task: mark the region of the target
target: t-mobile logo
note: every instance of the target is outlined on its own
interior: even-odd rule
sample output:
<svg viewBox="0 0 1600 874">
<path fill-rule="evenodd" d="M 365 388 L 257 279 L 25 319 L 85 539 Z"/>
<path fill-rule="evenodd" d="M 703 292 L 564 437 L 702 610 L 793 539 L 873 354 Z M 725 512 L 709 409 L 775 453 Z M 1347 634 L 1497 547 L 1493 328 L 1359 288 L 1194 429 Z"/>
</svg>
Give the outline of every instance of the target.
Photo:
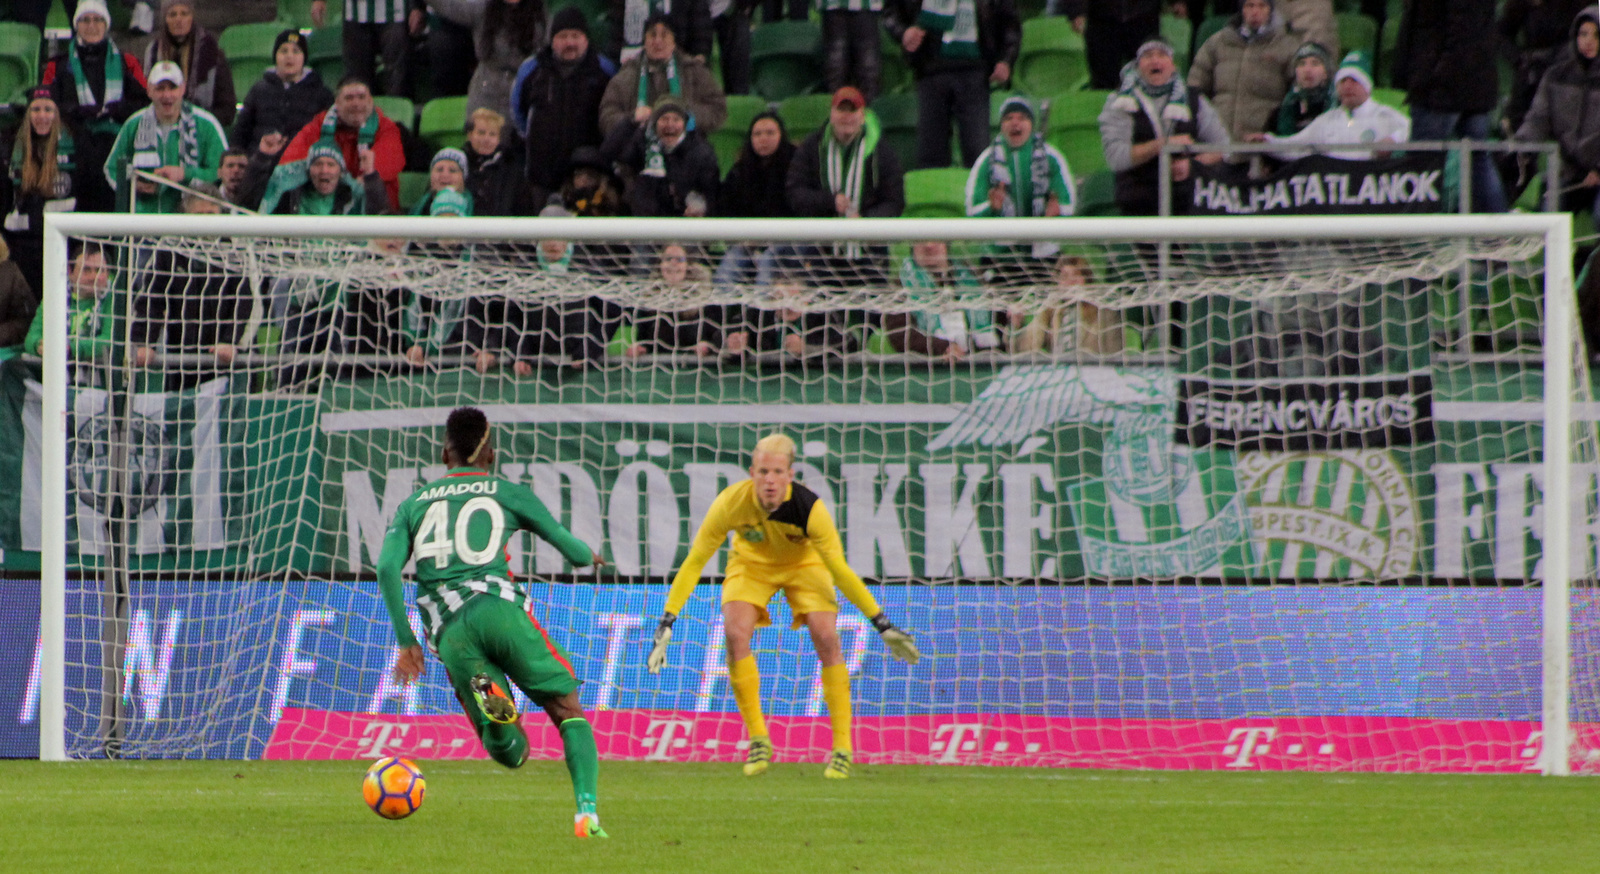
<svg viewBox="0 0 1600 874">
<path fill-rule="evenodd" d="M 686 720 L 661 719 L 649 721 L 642 744 L 648 751 L 645 760 L 668 760 L 672 750 L 686 748 L 689 743 L 688 735 L 692 732 L 693 722 Z"/>
<path fill-rule="evenodd" d="M 978 749 L 980 737 L 984 729 L 981 723 L 953 723 L 939 726 L 936 730 L 929 750 L 937 754 L 936 763 L 951 763 L 959 761 L 958 756 L 964 752 L 970 753 Z"/>
<path fill-rule="evenodd" d="M 393 745 L 398 745 L 404 741 L 405 736 L 411 728 L 411 724 L 382 721 L 375 721 L 367 724 L 363 729 L 357 754 L 361 758 L 380 758 L 388 754 L 388 748 Z"/>
<path fill-rule="evenodd" d="M 1224 755 L 1233 755 L 1234 759 L 1224 767 L 1231 768 L 1246 768 L 1251 766 L 1251 756 L 1262 755 L 1270 752 L 1270 742 L 1277 736 L 1277 729 L 1273 727 L 1247 727 L 1231 729 L 1228 739 L 1228 744 L 1223 748 Z"/>
</svg>

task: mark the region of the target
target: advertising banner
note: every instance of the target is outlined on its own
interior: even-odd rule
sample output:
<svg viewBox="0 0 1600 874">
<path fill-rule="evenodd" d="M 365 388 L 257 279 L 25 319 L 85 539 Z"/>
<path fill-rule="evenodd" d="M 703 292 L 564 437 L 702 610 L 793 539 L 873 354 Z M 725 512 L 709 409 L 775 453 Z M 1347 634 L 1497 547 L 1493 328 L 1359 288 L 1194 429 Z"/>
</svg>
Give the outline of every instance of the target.
<svg viewBox="0 0 1600 874">
<path fill-rule="evenodd" d="M 1193 160 L 1190 165 L 1196 183 L 1188 215 L 1292 215 L 1430 213 L 1445 211 L 1444 153 L 1431 151 L 1384 159 L 1358 159 L 1313 155 L 1288 162 L 1268 175 L 1251 179 L 1245 173 L 1246 166 L 1224 162 L 1208 165 Z"/>
</svg>

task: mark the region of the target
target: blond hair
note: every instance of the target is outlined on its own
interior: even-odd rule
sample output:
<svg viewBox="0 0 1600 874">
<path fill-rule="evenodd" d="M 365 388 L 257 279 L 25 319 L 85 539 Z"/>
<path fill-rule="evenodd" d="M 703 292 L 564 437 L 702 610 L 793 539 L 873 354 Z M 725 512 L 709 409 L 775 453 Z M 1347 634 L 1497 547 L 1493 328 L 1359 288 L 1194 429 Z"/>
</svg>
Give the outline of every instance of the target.
<svg viewBox="0 0 1600 874">
<path fill-rule="evenodd" d="M 469 131 L 480 122 L 485 122 L 498 131 L 503 132 L 507 120 L 505 116 L 493 110 L 481 106 L 470 114 L 468 127 Z"/>
<path fill-rule="evenodd" d="M 764 452 L 785 455 L 791 465 L 796 457 L 796 444 L 790 437 L 781 433 L 772 433 L 762 438 L 756 443 L 752 452 L 752 459 L 756 453 Z"/>
</svg>

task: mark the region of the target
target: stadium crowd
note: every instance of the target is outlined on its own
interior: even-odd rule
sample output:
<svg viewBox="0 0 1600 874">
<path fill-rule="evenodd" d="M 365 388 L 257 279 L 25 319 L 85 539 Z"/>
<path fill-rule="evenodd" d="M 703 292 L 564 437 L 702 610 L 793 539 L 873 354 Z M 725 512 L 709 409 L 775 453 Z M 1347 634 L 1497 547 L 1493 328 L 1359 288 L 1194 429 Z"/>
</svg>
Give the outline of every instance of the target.
<svg viewBox="0 0 1600 874">
<path fill-rule="evenodd" d="M 43 213 L 68 210 L 154 213 L 235 208 L 282 215 L 888 217 L 908 214 L 908 175 L 955 165 L 966 170 L 964 214 L 995 218 L 1158 214 L 1162 146 L 1211 146 L 1170 160 L 1172 212 L 1182 213 L 1196 162 L 1247 161 L 1218 148 L 1234 142 L 1279 142 L 1285 160 L 1324 144 L 1503 138 L 1559 144 L 1558 189 L 1563 209 L 1600 220 L 1600 17 L 1591 3 L 1556 0 L 1380 0 L 1336 8 L 1334 0 L 1052 0 L 1025 24 L 1017 0 L 789 0 L 614 0 L 547 7 L 542 0 L 344 0 L 338 10 L 319 0 L 244 56 L 227 57 L 236 26 L 214 0 L 163 0 L 157 5 L 66 1 L 71 35 L 36 42 L 38 79 L 17 88 L 1 200 L 8 257 L 0 264 L 0 356 L 38 352 Z M 862 344 L 847 315 L 735 306 L 664 312 L 626 311 L 599 299 L 528 313 L 507 300 L 443 307 L 400 291 L 346 304 L 361 351 L 398 354 L 419 365 L 449 353 L 527 374 L 538 357 L 560 355 L 581 366 L 612 354 L 734 357 L 779 350 L 801 358 Z M 849 241 L 808 246 L 661 247 L 647 252 L 548 241 L 537 248 L 537 268 L 555 274 L 628 273 L 665 286 L 756 284 L 778 300 L 846 282 L 897 283 L 910 298 L 1010 284 L 1093 282 L 1091 264 L 1047 246 L 992 246 L 972 256 L 929 241 L 902 253 Z M 204 351 L 226 366 L 245 339 L 241 279 L 188 263 L 110 264 L 93 248 L 75 250 L 71 268 L 76 343 L 108 342 L 117 319 L 132 318 L 136 365 L 173 351 Z M 874 326 L 888 349 L 956 361 L 979 349 L 1122 351 L 1120 316 L 1084 305 L 1069 312 L 948 311 L 892 316 Z M 1530 184 L 1530 162 L 1480 153 L 1471 163 L 1473 208 L 1503 213 Z M 286 350 L 325 351 L 327 308 L 280 306 L 272 313 Z M 51 3 L 12 2 L 21 26 L 46 24 Z M 134 274 L 131 305 L 111 300 L 116 270 Z M 780 37 L 805 31 L 817 42 L 784 55 Z M 433 105 L 455 112 L 454 125 L 428 126 Z M 1098 129 L 1089 149 L 1063 131 Z M 1342 28 L 1346 19 L 1378 25 L 1376 32 Z M 199 19 L 235 25 L 213 34 Z"/>
</svg>

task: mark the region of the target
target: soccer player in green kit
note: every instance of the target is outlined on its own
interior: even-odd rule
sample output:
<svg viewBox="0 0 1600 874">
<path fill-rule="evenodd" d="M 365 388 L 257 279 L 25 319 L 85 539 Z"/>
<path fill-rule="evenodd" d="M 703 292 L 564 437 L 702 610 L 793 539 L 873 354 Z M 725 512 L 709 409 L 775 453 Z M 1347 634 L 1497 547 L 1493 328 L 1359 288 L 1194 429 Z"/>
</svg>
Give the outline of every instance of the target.
<svg viewBox="0 0 1600 874">
<path fill-rule="evenodd" d="M 401 574 L 408 557 L 416 556 L 416 601 L 430 646 L 444 666 L 456 695 L 490 757 L 511 769 L 522 766 L 529 746 L 513 700 L 507 694 L 508 678 L 543 708 L 560 731 L 576 800 L 575 833 L 578 838 L 605 837 L 596 809 L 598 759 L 594 734 L 583 713 L 570 660 L 532 616 L 529 596 L 510 576 L 505 546 L 517 530 L 527 530 L 555 545 L 573 566 L 603 565 L 603 558 L 561 526 L 528 488 L 491 475 L 495 456 L 491 429 L 484 412 L 468 406 L 454 410 L 447 419 L 442 459 L 449 473 L 402 501 L 385 536 L 378 567 L 379 583 L 400 649 L 393 674 L 400 683 L 409 684 L 424 673 L 424 655 L 407 618 Z"/>
</svg>

